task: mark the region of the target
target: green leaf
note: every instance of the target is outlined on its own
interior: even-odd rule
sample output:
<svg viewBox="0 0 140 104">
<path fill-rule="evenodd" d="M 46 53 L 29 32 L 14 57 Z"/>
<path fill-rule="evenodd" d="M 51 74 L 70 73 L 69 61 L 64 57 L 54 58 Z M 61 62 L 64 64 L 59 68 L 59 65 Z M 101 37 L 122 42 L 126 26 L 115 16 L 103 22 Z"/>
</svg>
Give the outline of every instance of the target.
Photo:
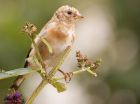
<svg viewBox="0 0 140 104">
<path fill-rule="evenodd" d="M 62 92 L 66 90 L 66 87 L 64 83 L 59 82 L 55 82 L 51 84 L 56 88 L 58 93 Z"/>
<path fill-rule="evenodd" d="M 0 80 L 8 78 L 13 77 L 20 75 L 22 75 L 32 73 L 38 70 L 35 70 L 27 68 L 18 68 L 20 69 L 16 69 L 9 71 L 1 72 L 0 75 Z"/>
</svg>

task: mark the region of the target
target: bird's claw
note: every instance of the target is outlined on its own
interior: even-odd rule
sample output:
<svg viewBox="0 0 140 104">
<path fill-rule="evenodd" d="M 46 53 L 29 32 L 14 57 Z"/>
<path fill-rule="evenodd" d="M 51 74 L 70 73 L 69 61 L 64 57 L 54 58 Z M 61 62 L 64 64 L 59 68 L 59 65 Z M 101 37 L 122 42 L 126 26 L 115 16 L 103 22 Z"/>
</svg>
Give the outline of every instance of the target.
<svg viewBox="0 0 140 104">
<path fill-rule="evenodd" d="M 59 70 L 64 76 L 65 82 L 68 83 L 71 81 L 73 74 L 74 73 L 70 72 L 66 73 L 59 69 Z"/>
<path fill-rule="evenodd" d="M 73 74 L 72 72 L 67 72 L 69 73 L 64 73 L 64 78 L 66 83 L 69 83 L 71 81 Z"/>
</svg>

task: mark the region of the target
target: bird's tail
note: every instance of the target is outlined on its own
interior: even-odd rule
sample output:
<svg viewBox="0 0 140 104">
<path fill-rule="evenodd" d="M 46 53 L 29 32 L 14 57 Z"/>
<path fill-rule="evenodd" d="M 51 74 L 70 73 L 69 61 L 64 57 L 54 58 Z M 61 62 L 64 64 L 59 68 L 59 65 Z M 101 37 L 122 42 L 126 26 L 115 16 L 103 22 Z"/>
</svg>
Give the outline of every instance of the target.
<svg viewBox="0 0 140 104">
<path fill-rule="evenodd" d="M 14 81 L 12 85 L 11 84 L 10 89 L 18 90 L 18 89 L 24 80 L 25 79 L 25 75 L 19 75 Z"/>
</svg>

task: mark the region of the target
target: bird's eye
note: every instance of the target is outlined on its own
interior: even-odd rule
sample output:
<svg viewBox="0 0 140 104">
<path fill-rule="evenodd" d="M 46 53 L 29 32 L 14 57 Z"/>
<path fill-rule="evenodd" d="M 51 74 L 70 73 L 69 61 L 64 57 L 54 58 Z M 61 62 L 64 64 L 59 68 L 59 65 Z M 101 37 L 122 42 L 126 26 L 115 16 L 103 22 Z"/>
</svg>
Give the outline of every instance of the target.
<svg viewBox="0 0 140 104">
<path fill-rule="evenodd" d="M 71 15 L 72 13 L 72 11 L 67 11 L 67 14 Z"/>
</svg>

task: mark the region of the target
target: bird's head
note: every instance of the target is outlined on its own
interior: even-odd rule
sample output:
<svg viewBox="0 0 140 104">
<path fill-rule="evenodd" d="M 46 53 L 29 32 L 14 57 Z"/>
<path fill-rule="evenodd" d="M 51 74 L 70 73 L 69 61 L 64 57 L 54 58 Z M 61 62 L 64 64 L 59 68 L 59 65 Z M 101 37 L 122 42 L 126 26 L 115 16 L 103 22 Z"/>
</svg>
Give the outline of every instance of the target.
<svg viewBox="0 0 140 104">
<path fill-rule="evenodd" d="M 55 13 L 54 15 L 55 15 L 60 22 L 73 23 L 74 23 L 78 20 L 82 18 L 83 18 L 83 17 L 77 9 L 73 7 L 66 5 L 64 6 L 63 6 L 59 8 L 58 9 Z"/>
</svg>

